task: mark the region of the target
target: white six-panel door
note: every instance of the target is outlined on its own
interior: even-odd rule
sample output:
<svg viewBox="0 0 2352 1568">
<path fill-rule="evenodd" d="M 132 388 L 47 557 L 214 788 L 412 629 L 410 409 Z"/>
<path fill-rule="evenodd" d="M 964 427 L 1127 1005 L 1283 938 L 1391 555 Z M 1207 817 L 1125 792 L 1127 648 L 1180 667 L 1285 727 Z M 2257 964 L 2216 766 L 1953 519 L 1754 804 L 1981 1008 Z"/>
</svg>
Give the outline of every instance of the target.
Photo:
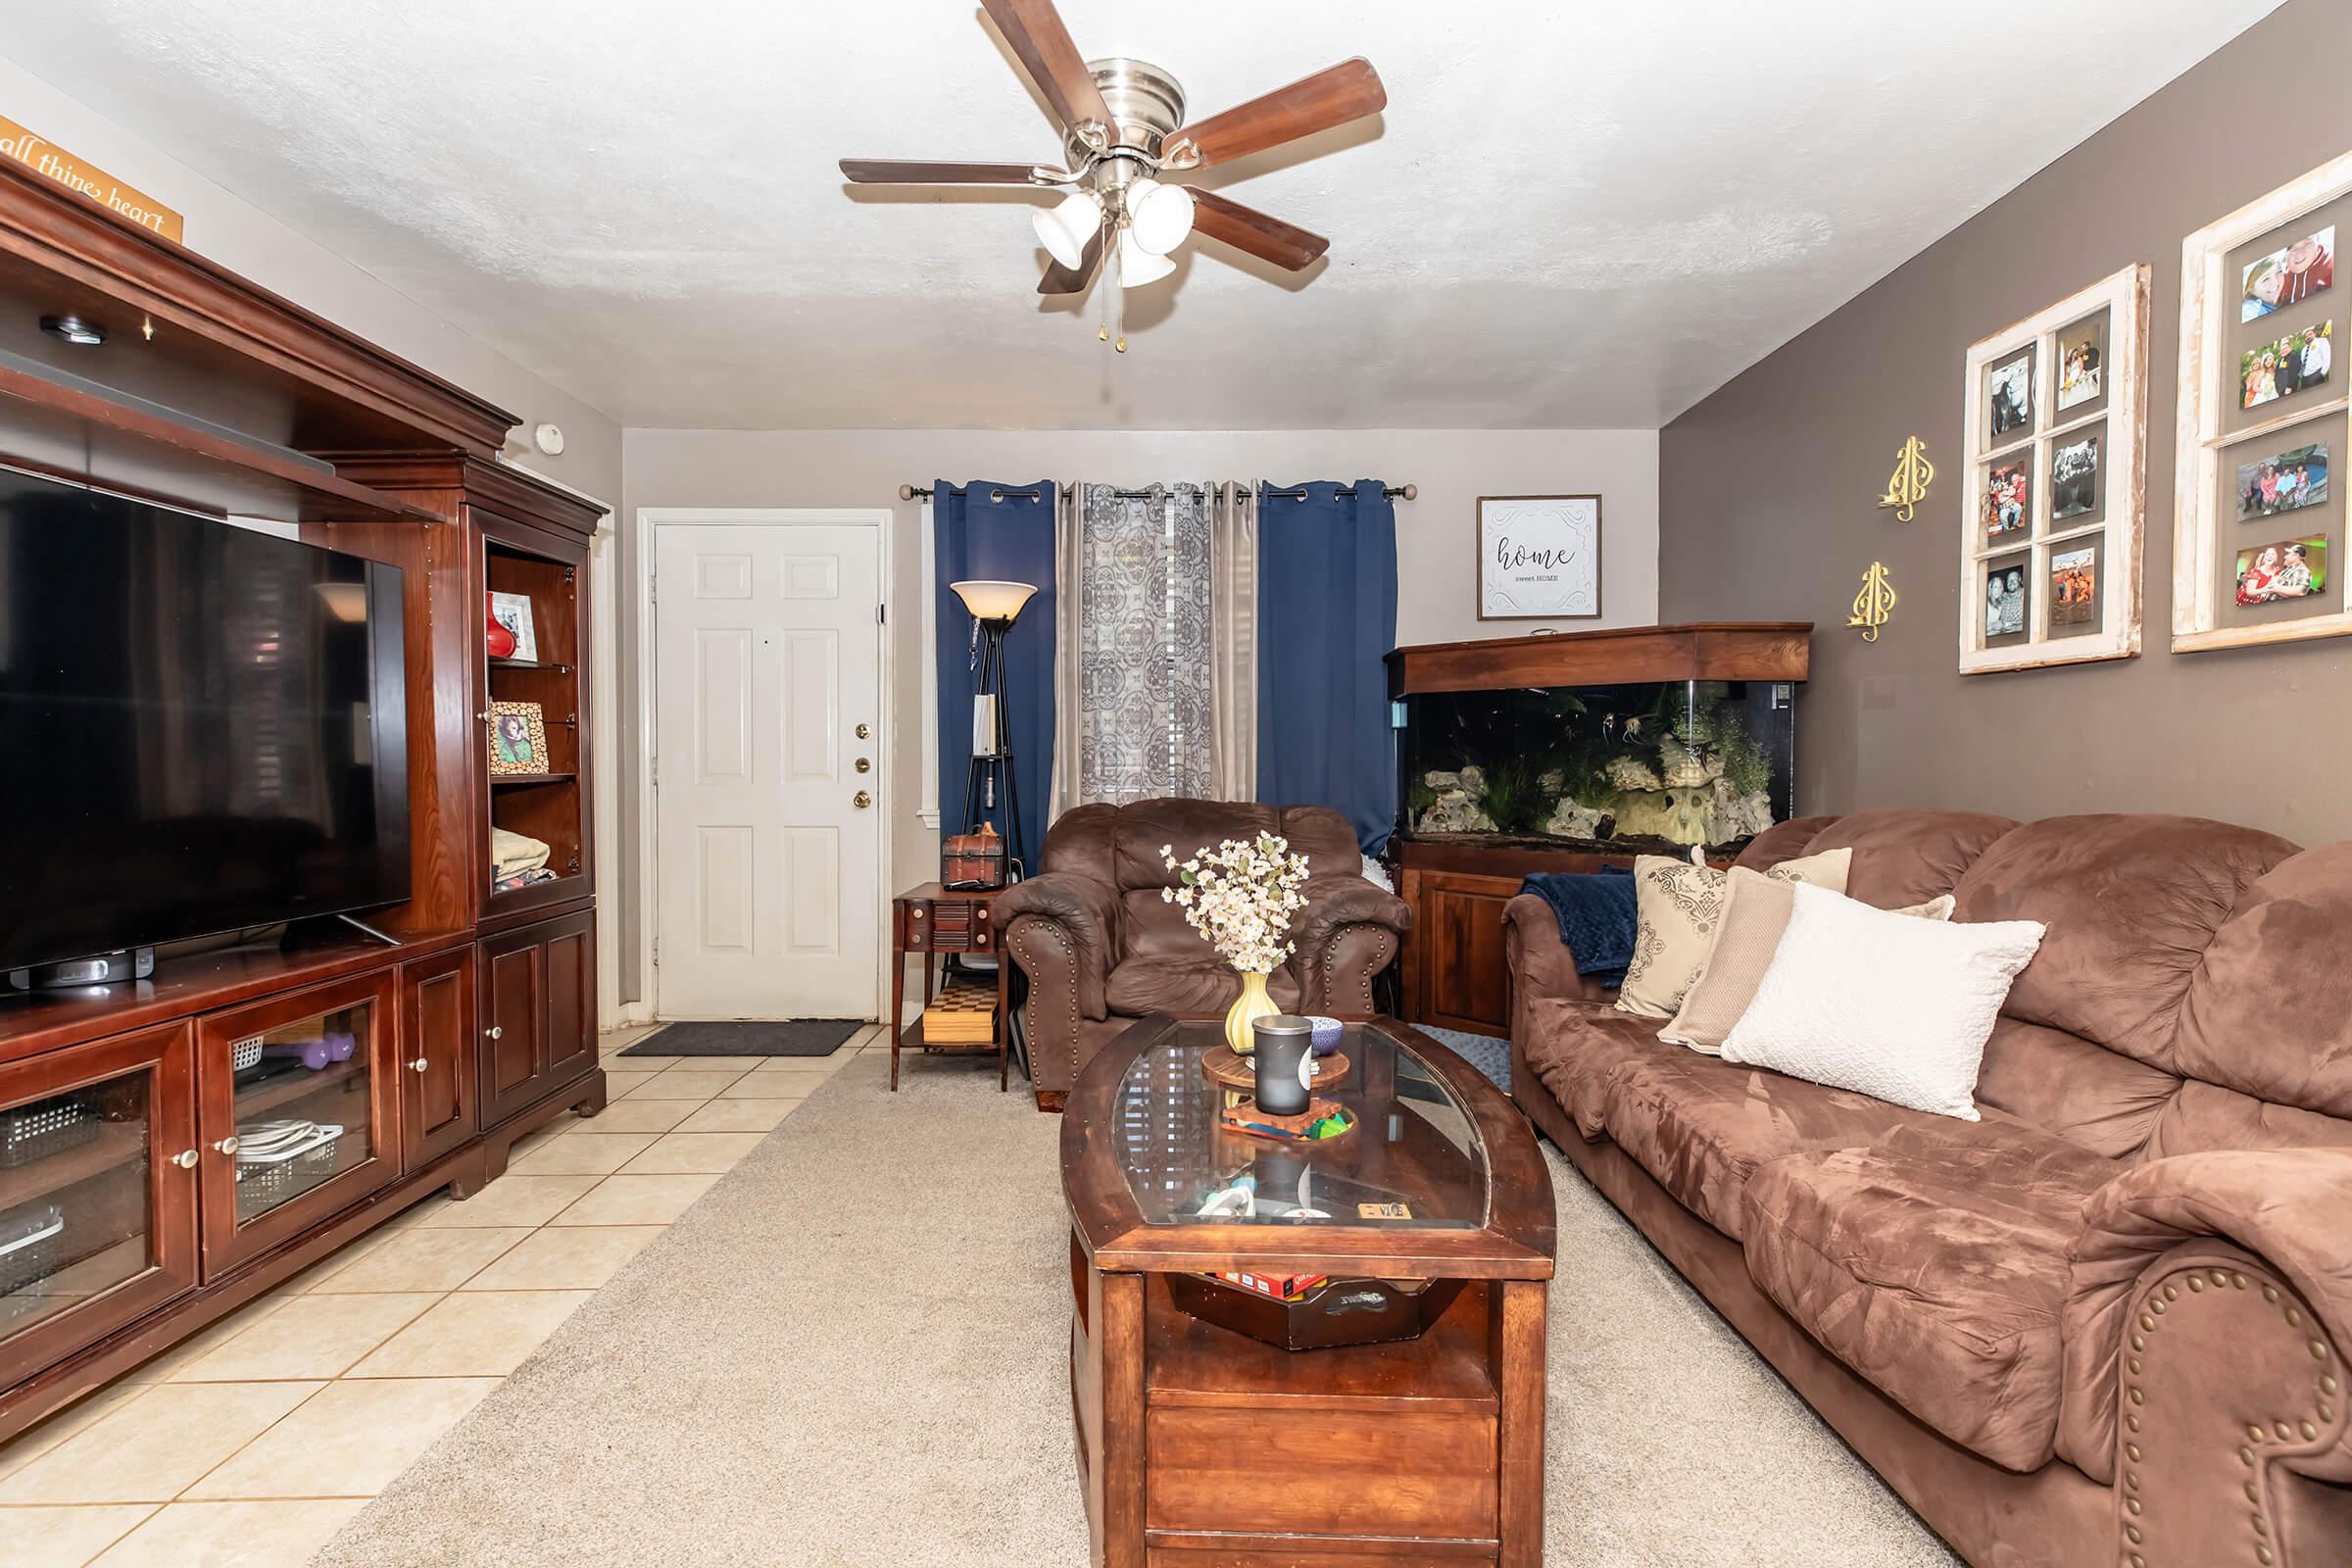
<svg viewBox="0 0 2352 1568">
<path fill-rule="evenodd" d="M 848 524 L 665 522 L 654 528 L 657 692 L 654 781 L 656 847 L 656 1004 L 662 1018 L 875 1017 L 881 949 L 880 530 Z"/>
</svg>

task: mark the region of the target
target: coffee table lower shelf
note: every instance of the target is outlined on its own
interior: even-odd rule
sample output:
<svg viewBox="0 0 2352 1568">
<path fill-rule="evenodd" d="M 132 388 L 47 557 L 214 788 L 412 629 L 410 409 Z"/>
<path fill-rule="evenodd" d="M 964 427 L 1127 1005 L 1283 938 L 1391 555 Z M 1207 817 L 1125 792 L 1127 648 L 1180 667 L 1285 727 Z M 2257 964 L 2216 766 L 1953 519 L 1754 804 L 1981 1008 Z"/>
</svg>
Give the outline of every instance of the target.
<svg viewBox="0 0 2352 1568">
<path fill-rule="evenodd" d="M 1111 1568 L 1397 1568 L 1402 1562 L 1539 1564 L 1541 1560 L 1544 1281 L 1470 1281 L 1420 1339 L 1295 1352 L 1195 1319 L 1176 1306 L 1164 1275 L 1097 1271 L 1072 1236 L 1071 1400 L 1095 1563 Z"/>
</svg>

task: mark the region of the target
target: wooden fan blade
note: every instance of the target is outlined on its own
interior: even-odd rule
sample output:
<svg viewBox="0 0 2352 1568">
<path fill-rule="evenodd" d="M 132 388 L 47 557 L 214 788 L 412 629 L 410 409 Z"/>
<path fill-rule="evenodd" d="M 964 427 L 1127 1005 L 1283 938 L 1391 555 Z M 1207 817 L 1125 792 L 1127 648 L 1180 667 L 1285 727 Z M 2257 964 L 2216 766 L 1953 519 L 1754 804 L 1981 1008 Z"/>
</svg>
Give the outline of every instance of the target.
<svg viewBox="0 0 2352 1568">
<path fill-rule="evenodd" d="M 1188 143 L 1199 153 L 1199 168 L 1224 163 L 1380 112 L 1387 103 L 1385 89 L 1368 60 L 1356 57 L 1173 133 L 1167 140 L 1167 151 Z"/>
<path fill-rule="evenodd" d="M 1051 0 L 981 0 L 982 6 L 1065 128 L 1074 130 L 1082 123 L 1091 122 L 1108 129 L 1112 119 L 1099 87 Z"/>
<path fill-rule="evenodd" d="M 1302 270 L 1328 250 L 1330 240 L 1233 201 L 1214 192 L 1195 189 L 1195 233 L 1216 239 L 1291 270 Z"/>
<path fill-rule="evenodd" d="M 1107 248 L 1112 224 L 1105 222 L 1083 251 L 1079 265 L 1076 269 L 1065 268 L 1056 260 L 1049 266 L 1038 288 L 1039 295 L 1072 295 L 1085 293 L 1101 265 Z"/>
<path fill-rule="evenodd" d="M 838 164 L 844 176 L 851 182 L 868 184 L 986 184 L 1024 185 L 1037 184 L 1035 166 L 1025 164 L 845 159 Z"/>
</svg>

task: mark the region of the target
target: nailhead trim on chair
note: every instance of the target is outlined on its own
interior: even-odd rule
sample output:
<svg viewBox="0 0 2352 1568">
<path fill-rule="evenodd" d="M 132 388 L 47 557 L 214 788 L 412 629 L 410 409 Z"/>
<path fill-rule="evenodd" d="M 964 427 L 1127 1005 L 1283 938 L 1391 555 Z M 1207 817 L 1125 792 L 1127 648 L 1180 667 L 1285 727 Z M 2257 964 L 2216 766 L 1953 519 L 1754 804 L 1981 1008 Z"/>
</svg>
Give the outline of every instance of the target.
<svg viewBox="0 0 2352 1568">
<path fill-rule="evenodd" d="M 2180 1300 L 2181 1283 L 2192 1296 L 2202 1294 L 2210 1285 L 2217 1294 L 2225 1290 L 2245 1291 L 2249 1281 L 2241 1270 L 2206 1266 L 2174 1275 L 2152 1287 L 2142 1300 L 2146 1309 L 2135 1319 L 2140 1332 L 2131 1335 L 2132 1350 L 2141 1352 L 2170 1306 Z M 2268 1431 L 2259 1423 L 2246 1424 L 2247 1443 L 2237 1449 L 2242 1465 L 2257 1469 L 2257 1446 L 2272 1442 L 2312 1444 L 2335 1419 L 2328 1400 L 2336 1395 L 2339 1381 L 2331 1370 L 2318 1375 L 2316 1419 L 2277 1420 Z M 2255 1561 L 2267 1568 L 2277 1561 L 2257 1481 L 2248 1480 L 2242 1490 L 2253 1507 L 2249 1516 Z M 2304 1315 L 2292 1302 L 2282 1301 L 2278 1287 L 2265 1283 L 2259 1288 L 2264 1301 L 2280 1307 L 2283 1322 L 2291 1329 L 2302 1330 Z M 2306 1340 L 2310 1354 L 2326 1368 L 2331 1359 L 2331 1349 L 2323 1338 Z M 2145 1391 L 2135 1382 L 2126 1382 L 2124 1392 L 2131 1407 L 2144 1406 Z M 2140 1526 L 2127 1519 L 2123 1533 L 2133 1548 L 2144 1544 Z M 2143 1515 L 2143 1503 L 2137 1495 L 2126 1495 L 2124 1509 L 2133 1520 Z M 2128 1494 L 2140 1489 L 2139 1474 L 2126 1466 L 2123 1475 Z M 2127 1440 L 2123 1446 L 2126 1459 L 2136 1464 L 2142 1456 L 2139 1446 Z M 2136 1354 L 2127 1359 L 2126 1369 L 2131 1378 L 2140 1377 L 2143 1364 Z M 2128 1410 L 2123 1421 L 2132 1434 L 2142 1430 L 2139 1416 Z M 2128 1553 L 2130 1568 L 2148 1568 L 2144 1556 L 2135 1549 Z"/>
<path fill-rule="evenodd" d="M 1030 930 L 1043 931 L 1061 948 L 1062 956 L 1071 968 L 1071 983 L 1069 987 L 1069 1050 L 1071 1080 L 1074 1085 L 1079 1068 L 1078 1051 L 1079 1041 L 1077 992 L 1075 969 L 1074 945 L 1064 930 L 1048 916 L 1034 915 L 1035 925 L 1024 927 L 1024 935 Z M 1034 979 L 1033 957 L 1016 943 L 1013 951 L 1024 970 Z"/>
<path fill-rule="evenodd" d="M 1381 931 L 1387 929 L 1370 922 L 1355 922 L 1336 929 L 1325 948 L 1323 964 L 1325 999 L 1327 1004 L 1336 1000 L 1333 976 L 1341 938 L 1346 932 L 1359 927 Z M 1389 957 L 1368 962 L 1358 978 L 1358 989 L 1362 1004 L 1361 1012 L 1368 1017 L 1375 1010 L 1371 987 L 1373 978 L 1395 956 L 1393 944 Z"/>
</svg>

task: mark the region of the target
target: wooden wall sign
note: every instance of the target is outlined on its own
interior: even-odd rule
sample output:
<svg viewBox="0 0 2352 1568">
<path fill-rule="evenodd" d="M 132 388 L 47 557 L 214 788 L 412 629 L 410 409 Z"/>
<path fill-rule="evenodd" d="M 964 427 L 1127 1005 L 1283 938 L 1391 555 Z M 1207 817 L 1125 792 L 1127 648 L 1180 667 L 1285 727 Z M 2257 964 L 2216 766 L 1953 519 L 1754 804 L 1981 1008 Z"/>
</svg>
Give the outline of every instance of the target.
<svg viewBox="0 0 2352 1568">
<path fill-rule="evenodd" d="M 183 241 L 183 216 L 43 139 L 12 120 L 0 116 L 0 154 L 9 157 L 66 187 L 100 203 L 129 221 L 176 242 Z"/>
<path fill-rule="evenodd" d="M 1601 614 L 1601 496 L 1595 495 L 1480 497 L 1478 501 L 1478 619 L 1552 619 L 1596 618 Z"/>
</svg>

